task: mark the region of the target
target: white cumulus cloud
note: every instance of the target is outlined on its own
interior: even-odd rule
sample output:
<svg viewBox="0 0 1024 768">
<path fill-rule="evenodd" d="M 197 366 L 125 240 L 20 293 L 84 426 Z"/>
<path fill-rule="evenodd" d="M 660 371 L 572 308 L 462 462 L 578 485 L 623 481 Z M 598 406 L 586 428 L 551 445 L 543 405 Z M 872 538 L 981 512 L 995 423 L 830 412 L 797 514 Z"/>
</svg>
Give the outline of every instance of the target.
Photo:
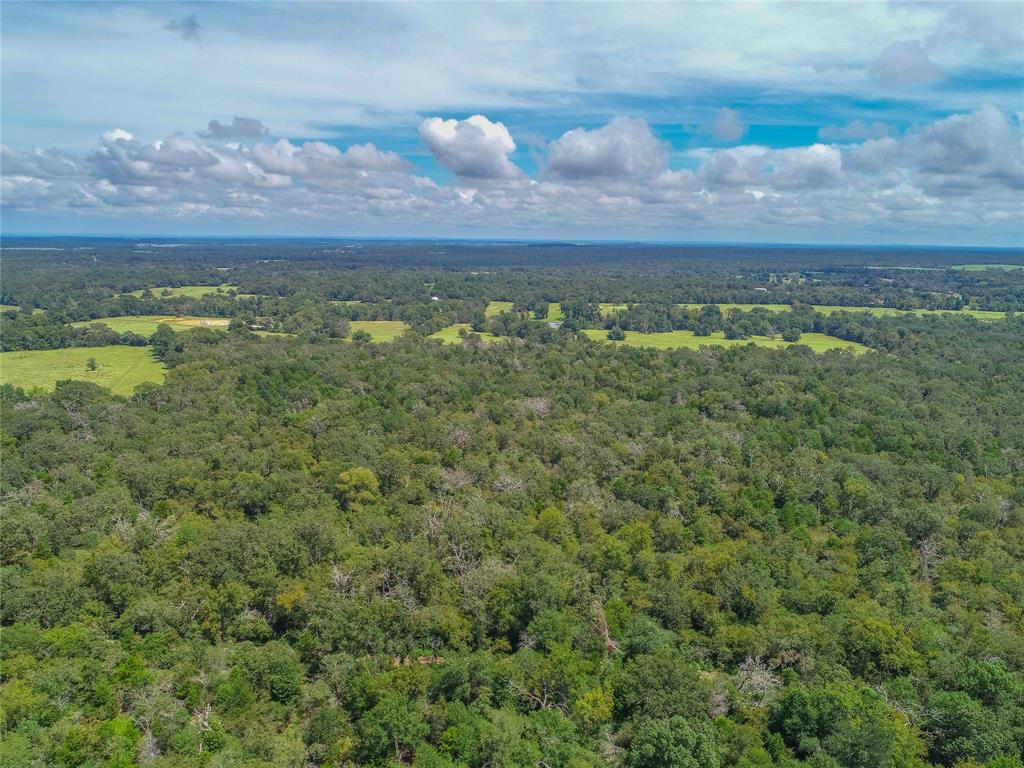
<svg viewBox="0 0 1024 768">
<path fill-rule="evenodd" d="M 482 115 L 474 115 L 464 120 L 446 119 L 431 117 L 424 120 L 419 127 L 419 134 L 436 159 L 460 177 L 475 179 L 512 179 L 521 176 L 521 170 L 509 160 L 509 155 L 516 149 L 516 145 L 506 127 L 500 122 L 493 122 Z"/>
<path fill-rule="evenodd" d="M 566 179 L 606 178 L 611 179 L 656 177 L 668 169 L 668 145 L 656 137 L 644 120 L 618 116 L 601 128 L 590 130 L 579 128 L 568 131 L 549 145 L 547 170 L 554 176 Z"/>
</svg>

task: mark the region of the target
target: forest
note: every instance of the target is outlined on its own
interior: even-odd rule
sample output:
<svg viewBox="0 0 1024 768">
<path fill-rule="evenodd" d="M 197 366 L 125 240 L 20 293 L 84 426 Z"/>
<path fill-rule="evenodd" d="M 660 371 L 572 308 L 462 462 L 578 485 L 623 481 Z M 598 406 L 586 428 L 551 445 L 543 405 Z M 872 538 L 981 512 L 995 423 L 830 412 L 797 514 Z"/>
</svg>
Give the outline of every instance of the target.
<svg viewBox="0 0 1024 768">
<path fill-rule="evenodd" d="M 99 768 L 417 766 L 421 768 L 1024 768 L 1024 270 L 956 269 L 958 265 L 1024 263 L 1020 252 L 359 241 L 188 241 L 181 247 L 140 240 L 3 238 L 2 354 L 115 345 L 147 347 L 167 375 L 121 396 L 88 381 L 65 379 L 49 389 L 4 381 L 0 389 L 0 765 Z M 778 335 L 791 345 L 658 350 L 609 344 L 583 333 L 688 331 L 740 340 Z M 222 318 L 226 326 L 117 332 L 104 318 Z M 824 333 L 868 348 L 817 352 L 800 343 L 801 333 Z M 352 323 L 402 320 L 409 330 L 380 344 Z M 453 344 L 428 337 L 455 324 L 469 327 Z M 872 309 L 948 310 L 948 314 L 872 314 Z M 173 297 L 161 287 L 210 286 Z M 1000 312 L 986 321 L 963 310 Z"/>
</svg>

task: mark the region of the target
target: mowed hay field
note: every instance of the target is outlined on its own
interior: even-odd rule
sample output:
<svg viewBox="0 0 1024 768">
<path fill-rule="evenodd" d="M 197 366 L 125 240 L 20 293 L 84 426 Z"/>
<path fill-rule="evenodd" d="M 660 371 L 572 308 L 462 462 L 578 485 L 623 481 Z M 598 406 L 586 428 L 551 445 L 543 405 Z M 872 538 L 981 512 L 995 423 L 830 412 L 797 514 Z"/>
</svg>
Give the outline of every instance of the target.
<svg viewBox="0 0 1024 768">
<path fill-rule="evenodd" d="M 429 336 L 428 338 L 440 340 L 452 344 L 457 344 L 462 342 L 462 338 L 460 335 L 460 330 L 464 330 L 468 334 L 474 333 L 470 324 L 466 323 L 462 323 L 449 326 Z M 476 334 L 486 343 L 496 343 L 507 337 L 502 337 L 494 336 L 486 332 Z"/>
<path fill-rule="evenodd" d="M 950 267 L 952 270 L 967 271 L 1002 270 L 1017 270 L 1024 269 L 1024 265 L 1016 264 L 964 264 Z"/>
<path fill-rule="evenodd" d="M 592 339 L 610 344 L 645 347 L 657 349 L 698 349 L 702 346 L 743 346 L 751 343 L 772 348 L 783 348 L 799 344 L 807 346 L 818 353 L 834 349 L 850 349 L 858 353 L 866 352 L 868 348 L 861 344 L 818 333 L 803 333 L 799 342 L 791 343 L 778 338 L 772 339 L 766 337 L 756 336 L 745 339 L 726 339 L 723 332 L 716 332 L 708 336 L 697 336 L 692 331 L 686 330 L 646 334 L 634 331 L 625 331 L 626 338 L 620 342 L 607 339 L 607 331 L 602 329 L 589 329 L 582 332 Z"/>
<path fill-rule="evenodd" d="M 151 294 L 157 297 L 165 296 L 164 291 L 169 291 L 169 296 L 176 297 L 182 296 L 193 298 L 198 298 L 208 294 L 225 293 L 230 290 L 237 290 L 237 285 L 229 284 L 221 284 L 217 286 L 201 286 L 197 285 L 173 287 L 165 286 L 150 288 Z M 144 294 L 144 289 L 133 291 L 129 295 L 140 297 Z"/>
<path fill-rule="evenodd" d="M 485 317 L 490 318 L 494 317 L 504 312 L 511 312 L 513 307 L 513 302 L 509 301 L 491 301 L 485 309 Z"/>
<path fill-rule="evenodd" d="M 9 384 L 29 390 L 37 388 L 48 390 L 53 389 L 57 381 L 67 379 L 90 381 L 121 395 L 130 395 L 139 383 L 162 381 L 166 373 L 164 365 L 152 356 L 151 347 L 112 346 L 26 351 L 0 352 L 0 384 Z M 86 364 L 93 357 L 99 367 L 94 371 L 89 371 Z"/>
<path fill-rule="evenodd" d="M 958 315 L 966 315 L 984 320 L 1000 320 L 1005 318 L 1005 313 L 1000 311 L 978 310 L 967 308 L 959 310 L 930 310 L 924 309 L 904 310 L 888 307 L 821 305 L 812 305 L 817 312 L 828 315 L 837 312 L 859 313 L 865 312 L 877 317 L 889 317 L 910 314 L 922 316 L 939 314 Z M 786 312 L 792 309 L 791 305 L 775 304 L 720 303 L 716 305 L 724 312 L 734 309 L 744 311 L 750 311 L 756 308 L 766 309 L 771 312 Z M 627 304 L 599 303 L 602 316 L 606 316 L 610 313 L 627 309 Z M 679 304 L 678 306 L 697 309 L 707 305 L 699 304 Z"/>
<path fill-rule="evenodd" d="M 101 323 L 120 333 L 131 332 L 144 336 L 148 336 L 155 332 L 159 325 L 166 324 L 176 331 L 188 330 L 200 327 L 223 330 L 228 327 L 230 320 L 225 318 L 185 316 L 141 315 L 139 316 L 129 316 L 109 317 L 71 323 L 75 327 L 83 327 L 95 323 Z"/>
<path fill-rule="evenodd" d="M 377 342 L 390 342 L 404 334 L 410 328 L 404 321 L 377 320 L 375 321 L 351 321 L 349 340 L 351 339 L 351 335 L 358 331 L 364 331 L 370 334 L 372 341 Z"/>
</svg>

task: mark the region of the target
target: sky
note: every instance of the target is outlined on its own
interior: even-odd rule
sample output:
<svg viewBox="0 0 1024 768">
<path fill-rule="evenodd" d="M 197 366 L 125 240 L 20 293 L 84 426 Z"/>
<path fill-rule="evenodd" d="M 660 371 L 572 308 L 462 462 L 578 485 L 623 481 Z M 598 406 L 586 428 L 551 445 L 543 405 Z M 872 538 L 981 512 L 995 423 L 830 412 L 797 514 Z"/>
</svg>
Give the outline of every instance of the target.
<svg viewBox="0 0 1024 768">
<path fill-rule="evenodd" d="M 492 3 L 65 3 L 4 1 L 0 6 L 0 225 L 5 233 L 369 236 L 1024 246 L 1024 2 Z"/>
</svg>

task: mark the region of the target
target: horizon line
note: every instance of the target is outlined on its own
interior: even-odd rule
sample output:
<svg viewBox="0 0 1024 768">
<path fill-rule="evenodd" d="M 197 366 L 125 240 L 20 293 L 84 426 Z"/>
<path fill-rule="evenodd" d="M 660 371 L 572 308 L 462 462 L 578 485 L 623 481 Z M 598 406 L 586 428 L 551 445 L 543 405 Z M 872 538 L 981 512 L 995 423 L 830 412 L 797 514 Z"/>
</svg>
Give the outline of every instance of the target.
<svg viewBox="0 0 1024 768">
<path fill-rule="evenodd" d="M 0 244 L 7 239 L 114 239 L 123 240 L 140 239 L 204 241 L 241 240 L 312 240 L 397 242 L 504 243 L 531 245 L 544 244 L 570 246 L 635 245 L 673 247 L 687 246 L 714 247 L 750 247 L 773 248 L 786 247 L 852 249 L 860 248 L 881 249 L 937 250 L 945 249 L 1024 252 L 1024 243 L 1017 245 L 970 245 L 903 243 L 856 243 L 773 241 L 604 239 L 574 238 L 461 237 L 457 236 L 383 236 L 309 235 L 265 234 L 259 235 L 225 234 L 190 235 L 151 233 L 0 233 Z"/>
</svg>

